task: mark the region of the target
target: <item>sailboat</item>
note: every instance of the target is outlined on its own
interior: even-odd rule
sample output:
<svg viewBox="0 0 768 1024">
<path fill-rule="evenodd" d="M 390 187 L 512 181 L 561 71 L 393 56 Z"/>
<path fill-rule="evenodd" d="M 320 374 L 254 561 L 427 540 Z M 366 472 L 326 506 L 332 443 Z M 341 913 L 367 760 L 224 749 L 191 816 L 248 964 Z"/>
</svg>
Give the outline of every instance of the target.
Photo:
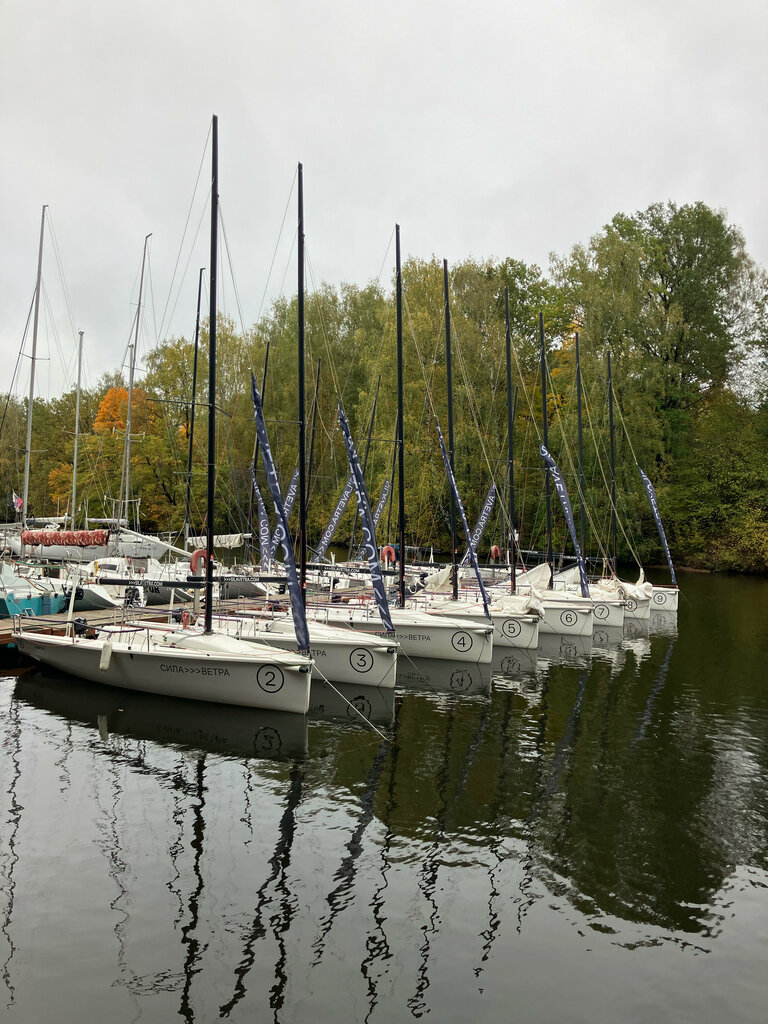
<svg viewBox="0 0 768 1024">
<path fill-rule="evenodd" d="M 307 623 L 310 650 L 317 678 L 336 683 L 378 688 L 394 689 L 398 646 L 392 639 L 371 636 L 313 621 Z M 295 623 L 284 602 L 264 584 L 267 600 L 262 610 L 216 615 L 215 624 L 218 631 L 243 641 L 265 644 L 287 651 L 297 651 L 299 644 Z M 306 544 L 301 541 L 306 535 L 306 522 L 304 438 L 305 413 L 303 400 L 304 330 L 303 291 L 304 238 L 303 215 L 303 166 L 298 164 L 298 222 L 299 304 L 298 331 L 299 404 L 298 413 L 300 454 L 293 493 L 299 496 L 299 578 L 302 606 L 305 602 Z M 264 394 L 259 393 L 254 379 L 252 383 L 258 438 Z M 266 514 L 256 480 L 254 466 L 253 493 L 260 503 L 259 524 Z M 269 479 L 269 447 L 256 442 L 255 451 L 260 450 Z M 263 534 L 268 542 L 269 524 L 267 520 Z M 289 517 L 288 496 L 282 510 Z M 266 360 L 262 385 L 263 392 L 266 375 Z M 273 536 L 275 545 L 279 534 L 277 530 Z M 267 560 L 271 559 L 271 551 L 267 551 Z"/>
<path fill-rule="evenodd" d="M 19 614 L 32 615 L 59 613 L 65 606 L 66 596 L 61 585 L 40 572 L 18 564 L 11 565 L 0 562 L 0 618 Z M 27 519 L 32 441 L 32 422 L 34 407 L 35 379 L 40 302 L 42 286 L 42 268 L 45 233 L 46 206 L 43 205 L 41 219 L 35 292 L 29 393 L 27 407 L 26 441 L 23 490 L 20 506 L 22 530 L 26 525 Z M 2 546 L 15 555 L 15 543 L 19 535 L 15 529 L 4 536 Z"/>
<path fill-rule="evenodd" d="M 649 619 L 653 586 L 646 580 L 641 566 L 637 583 L 620 580 L 617 575 L 617 520 L 614 424 L 613 410 L 614 396 L 612 381 L 611 354 L 609 349 L 607 355 L 607 380 L 609 419 L 610 469 L 611 536 L 612 546 L 610 562 L 611 568 L 611 575 L 608 579 L 600 581 L 603 586 L 614 589 L 618 596 L 626 600 L 625 613 L 627 618 L 643 620 Z"/>
<path fill-rule="evenodd" d="M 489 664 L 492 658 L 493 624 L 484 614 L 482 621 L 462 619 L 444 614 L 439 615 L 406 605 L 405 563 L 406 551 L 405 536 L 403 410 L 403 366 L 402 281 L 399 225 L 396 225 L 396 298 L 398 389 L 397 452 L 399 492 L 398 525 L 398 608 L 389 608 L 382 586 L 375 602 L 370 591 L 355 594 L 346 601 L 317 605 L 311 612 L 314 618 L 338 626 L 395 640 L 406 657 L 445 659 L 470 663 Z M 373 582 L 381 580 L 374 526 L 368 497 L 358 459 L 340 402 L 339 416 L 360 511 L 369 521 L 363 532 Z"/>
<path fill-rule="evenodd" d="M 593 602 L 594 629 L 622 632 L 623 628 L 628 595 L 625 588 L 619 590 L 615 580 L 592 580 L 588 582 L 589 595 Z M 582 553 L 586 552 L 586 529 L 585 484 L 583 456 L 582 388 L 579 335 L 576 331 L 575 340 L 577 414 L 579 518 L 579 545 Z M 580 593 L 580 579 L 578 566 L 574 565 L 554 573 L 552 583 L 553 589 L 558 592 Z"/>
<path fill-rule="evenodd" d="M 12 637 L 20 650 L 43 663 L 93 681 L 121 688 L 183 698 L 301 713 L 306 713 L 309 706 L 312 661 L 307 655 L 279 651 L 212 631 L 216 369 L 216 312 L 218 209 L 218 123 L 215 115 L 212 122 L 212 146 L 209 393 L 207 527 L 205 594 L 206 602 L 204 625 L 123 622 L 92 629 L 82 624 L 69 623 L 64 634 L 52 632 L 51 624 L 16 616 Z"/>
<path fill-rule="evenodd" d="M 453 397 L 452 371 L 451 326 L 447 260 L 443 261 L 443 271 L 445 313 L 448 431 L 449 449 L 450 455 L 446 465 L 446 471 L 451 483 L 450 496 L 450 515 L 452 560 L 450 568 L 451 598 L 437 593 L 442 585 L 440 578 L 445 571 L 426 581 L 420 596 L 430 612 L 449 616 L 480 625 L 487 621 L 485 599 L 492 596 L 479 593 L 482 583 L 477 565 L 475 533 L 467 537 L 468 549 L 464 560 L 473 562 L 472 576 L 476 576 L 476 582 L 470 581 L 468 571 L 459 589 L 460 567 L 457 560 L 456 525 L 456 510 L 458 505 L 464 522 L 465 519 L 454 477 Z M 535 649 L 538 645 L 540 621 L 544 614 L 543 604 L 536 597 L 515 594 L 513 585 L 511 592 L 505 588 L 496 590 L 488 604 L 487 612 L 493 625 L 493 646 Z M 510 342 L 508 292 L 505 292 L 506 310 L 507 371 L 508 385 L 507 391 L 509 438 L 508 458 L 511 469 L 512 450 L 510 360 Z M 510 497 L 513 509 L 512 482 L 510 471 Z M 515 563 L 513 539 L 511 565 Z M 510 512 L 510 522 L 514 523 L 514 511 Z"/>
<path fill-rule="evenodd" d="M 591 638 L 594 621 L 594 604 L 589 594 L 581 549 L 576 538 L 568 494 L 557 466 L 549 451 L 548 424 L 546 351 L 543 316 L 540 312 L 539 321 L 542 412 L 542 426 L 540 454 L 545 464 L 546 560 L 519 574 L 513 566 L 516 592 L 538 597 L 545 611 L 540 626 L 540 633 Z M 553 576 L 554 560 L 552 534 L 551 478 L 555 485 L 575 548 L 579 575 L 579 593 L 553 590 Z"/>
<path fill-rule="evenodd" d="M 30 384 L 27 418 L 27 435 L 23 495 L 21 502 L 21 529 L 8 530 L 4 538 L 4 544 L 14 557 L 59 562 L 83 564 L 111 556 L 134 557 L 162 557 L 167 546 L 156 538 L 148 537 L 123 528 L 127 523 L 119 508 L 117 516 L 105 521 L 94 520 L 87 529 L 75 529 L 78 439 L 83 342 L 83 331 L 79 332 L 75 438 L 71 515 L 61 517 L 29 518 L 28 502 L 36 355 L 46 206 L 42 215 L 33 326 Z M 124 482 L 129 486 L 130 448 L 130 416 L 135 356 L 139 325 L 148 235 L 145 239 L 138 304 L 135 321 L 136 335 L 130 347 L 131 353 L 127 426 L 123 459 Z"/>
<path fill-rule="evenodd" d="M 44 576 L 40 569 L 0 561 L 0 618 L 6 618 L 18 615 L 39 615 L 56 614 L 66 607 L 66 593 L 61 581 Z"/>
</svg>

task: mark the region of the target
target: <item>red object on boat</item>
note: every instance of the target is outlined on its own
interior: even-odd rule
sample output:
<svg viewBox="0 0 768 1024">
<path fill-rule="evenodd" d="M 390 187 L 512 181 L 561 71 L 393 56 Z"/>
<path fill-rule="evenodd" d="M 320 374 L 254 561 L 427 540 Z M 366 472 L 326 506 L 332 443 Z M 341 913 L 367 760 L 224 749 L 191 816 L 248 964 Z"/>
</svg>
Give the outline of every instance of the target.
<svg viewBox="0 0 768 1024">
<path fill-rule="evenodd" d="M 80 547 L 95 546 L 102 546 L 106 544 L 109 536 L 109 530 L 102 529 L 89 531 L 81 530 L 76 531 L 24 530 L 21 534 L 21 544 L 26 545 L 37 545 L 46 546 L 59 545 Z"/>
</svg>

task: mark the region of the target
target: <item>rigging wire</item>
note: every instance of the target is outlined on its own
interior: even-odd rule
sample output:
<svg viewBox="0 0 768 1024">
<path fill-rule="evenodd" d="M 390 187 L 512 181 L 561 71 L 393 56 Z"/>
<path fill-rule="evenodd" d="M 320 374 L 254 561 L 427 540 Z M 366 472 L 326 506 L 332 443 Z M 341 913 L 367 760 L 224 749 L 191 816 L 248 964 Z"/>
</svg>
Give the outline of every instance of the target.
<svg viewBox="0 0 768 1024">
<path fill-rule="evenodd" d="M 192 214 L 193 208 L 205 162 L 212 129 L 212 125 L 209 126 L 203 147 L 193 190 L 189 205 L 182 235 L 178 250 L 168 291 L 168 296 L 162 315 L 160 325 L 161 333 L 164 333 L 166 325 L 174 314 L 179 295 L 169 314 L 169 306 L 185 240 Z M 194 237 L 195 242 L 199 234 L 201 222 L 210 201 L 210 185 L 208 190 L 208 198 L 204 206 Z M 193 246 L 190 244 L 190 254 L 184 269 L 185 277 L 191 258 Z"/>
</svg>

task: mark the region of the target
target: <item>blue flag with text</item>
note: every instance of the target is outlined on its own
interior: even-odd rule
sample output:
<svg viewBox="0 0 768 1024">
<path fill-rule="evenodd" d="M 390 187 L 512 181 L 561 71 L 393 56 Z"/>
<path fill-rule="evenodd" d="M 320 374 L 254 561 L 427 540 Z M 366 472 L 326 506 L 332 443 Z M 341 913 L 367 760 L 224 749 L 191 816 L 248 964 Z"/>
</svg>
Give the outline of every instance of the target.
<svg viewBox="0 0 768 1024">
<path fill-rule="evenodd" d="M 483 601 L 486 616 L 490 618 L 489 605 L 489 598 L 482 580 L 480 570 L 462 501 L 460 497 L 440 427 L 436 421 L 437 430 L 446 472 L 449 480 L 460 515 L 467 539 L 470 558 L 475 571 Z"/>
<path fill-rule="evenodd" d="M 496 495 L 496 487 L 494 482 L 492 482 L 472 533 L 470 541 L 476 551 L 491 515 L 494 506 Z M 469 564 L 470 558 L 470 552 L 468 548 L 463 557 L 461 563 L 462 566 Z"/>
<path fill-rule="evenodd" d="M 540 455 L 547 466 L 558 494 L 577 558 L 582 597 L 589 597 L 589 590 L 584 559 L 578 541 L 572 509 L 566 485 L 559 469 L 553 458 L 543 443 L 540 447 Z"/>
<path fill-rule="evenodd" d="M 263 463 L 278 522 L 276 532 L 284 550 L 287 581 L 298 648 L 301 653 L 309 653 L 310 643 L 303 597 L 296 569 L 288 527 L 288 523 L 280 493 L 278 478 L 272 455 L 263 414 L 262 400 L 256 384 L 255 377 L 252 373 L 252 396 L 256 429 L 260 444 Z"/>
<path fill-rule="evenodd" d="M 354 488 L 354 479 L 351 473 L 346 482 L 343 490 L 328 524 L 323 534 L 315 552 L 317 558 L 323 558 L 330 544 L 340 520 L 352 495 Z"/>
<path fill-rule="evenodd" d="M 676 586 L 677 582 L 673 564 L 659 510 L 655 490 L 650 480 L 638 464 L 637 467 L 640 473 L 646 493 L 655 521 L 664 552 L 667 559 L 670 571 L 672 583 Z"/>
<path fill-rule="evenodd" d="M 363 546 L 369 561 L 371 580 L 379 611 L 385 630 L 393 631 L 394 627 L 392 623 L 384 584 L 379 563 L 373 520 L 370 508 L 370 504 L 359 461 L 340 402 L 338 406 L 339 419 L 348 457 L 348 461 L 353 479 L 363 535 Z"/>
</svg>

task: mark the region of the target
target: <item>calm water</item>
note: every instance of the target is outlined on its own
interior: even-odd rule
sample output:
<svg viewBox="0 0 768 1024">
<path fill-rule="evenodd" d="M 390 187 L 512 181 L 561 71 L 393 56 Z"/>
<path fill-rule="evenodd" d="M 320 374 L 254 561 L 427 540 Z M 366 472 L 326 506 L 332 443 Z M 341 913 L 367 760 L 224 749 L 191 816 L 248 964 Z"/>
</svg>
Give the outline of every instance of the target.
<svg viewBox="0 0 768 1024">
<path fill-rule="evenodd" d="M 427 1016 L 434 1021 L 760 1022 L 768 999 L 768 582 L 689 575 L 677 620 L 654 619 L 649 630 L 599 638 L 590 651 L 555 640 L 533 660 L 513 653 L 496 657 L 492 673 L 443 665 L 406 666 L 401 690 L 360 703 L 387 740 L 347 716 L 341 697 L 318 689 L 308 719 L 192 705 L 115 692 L 35 670 L 19 676 L 7 660 L 0 667 L 0 1020 L 12 1024 L 165 1021 L 401 1022 Z"/>
</svg>

